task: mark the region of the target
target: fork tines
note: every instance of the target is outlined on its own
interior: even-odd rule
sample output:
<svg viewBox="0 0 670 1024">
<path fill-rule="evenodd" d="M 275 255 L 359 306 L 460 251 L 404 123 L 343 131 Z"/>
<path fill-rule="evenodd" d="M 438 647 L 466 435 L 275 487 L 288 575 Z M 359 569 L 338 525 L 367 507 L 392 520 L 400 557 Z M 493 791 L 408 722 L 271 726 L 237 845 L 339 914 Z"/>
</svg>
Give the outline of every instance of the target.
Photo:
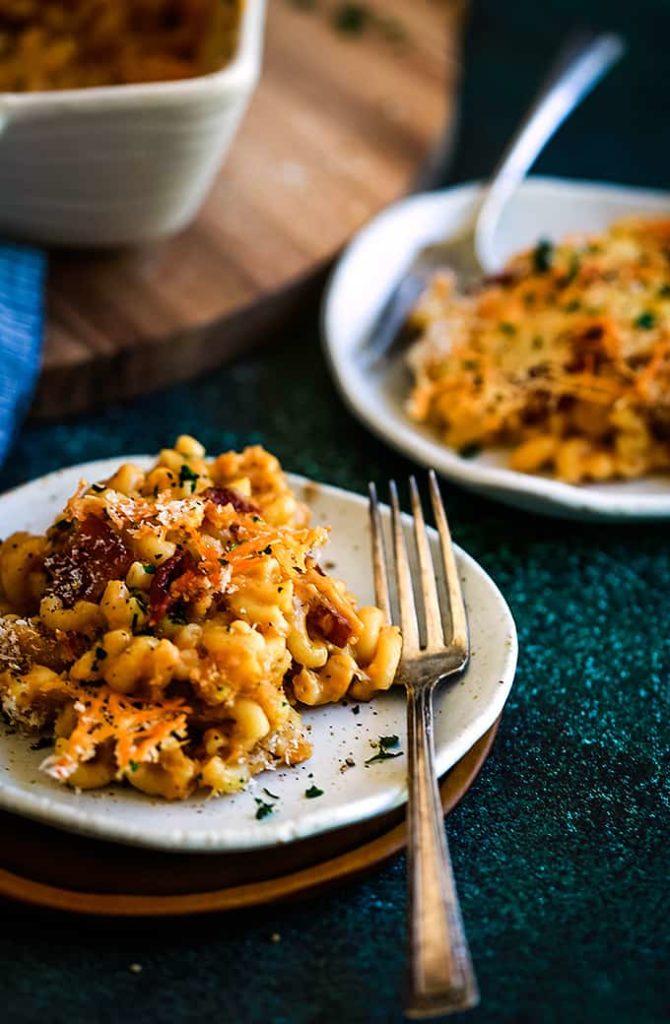
<svg viewBox="0 0 670 1024">
<path fill-rule="evenodd" d="M 466 614 L 450 532 L 435 472 L 429 471 L 429 486 L 432 508 L 440 539 L 441 563 L 445 581 L 446 601 L 441 603 L 436 570 L 430 548 L 419 490 L 415 477 L 411 475 L 409 482 L 413 520 L 413 535 L 418 573 L 413 573 L 402 518 L 396 483 L 390 480 L 391 529 L 394 556 L 392 560 L 387 557 L 380 509 L 375 484 L 369 485 L 373 559 L 376 601 L 389 620 L 393 620 L 393 605 L 397 607 L 399 624 L 403 637 L 403 663 L 429 655 L 453 653 L 457 661 L 466 662 L 468 654 L 468 634 Z"/>
</svg>

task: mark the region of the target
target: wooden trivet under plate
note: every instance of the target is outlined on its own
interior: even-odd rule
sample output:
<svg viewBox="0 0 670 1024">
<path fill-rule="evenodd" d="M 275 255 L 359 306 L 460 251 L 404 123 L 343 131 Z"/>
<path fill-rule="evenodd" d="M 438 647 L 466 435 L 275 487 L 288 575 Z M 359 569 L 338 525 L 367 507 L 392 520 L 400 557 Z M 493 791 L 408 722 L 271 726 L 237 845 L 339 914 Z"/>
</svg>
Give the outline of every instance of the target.
<svg viewBox="0 0 670 1024">
<path fill-rule="evenodd" d="M 62 832 L 10 814 L 0 813 L 0 833 L 3 837 L 0 859 L 0 896 L 42 907 L 78 913 L 124 917 L 143 917 L 196 914 L 241 909 L 309 895 L 341 881 L 361 875 L 405 848 L 406 838 L 403 808 L 385 815 L 295 843 L 273 847 L 271 859 L 266 849 L 224 854 L 176 854 L 106 843 Z M 491 749 L 498 727 L 498 721 L 444 777 L 440 787 L 443 808 L 447 815 L 459 802 L 475 780 Z"/>
<path fill-rule="evenodd" d="M 359 20 L 342 21 L 344 4 L 327 0 L 312 5 L 291 0 L 269 0 L 263 76 L 233 147 L 195 224 L 174 238 L 132 250 L 103 253 L 52 253 L 47 298 L 47 323 L 43 367 L 32 412 L 38 417 L 60 417 L 189 379 L 272 336 L 314 286 L 340 249 L 366 220 L 410 190 L 435 184 L 435 168 L 443 165 L 454 121 L 462 0 L 373 0 L 356 6 Z"/>
</svg>

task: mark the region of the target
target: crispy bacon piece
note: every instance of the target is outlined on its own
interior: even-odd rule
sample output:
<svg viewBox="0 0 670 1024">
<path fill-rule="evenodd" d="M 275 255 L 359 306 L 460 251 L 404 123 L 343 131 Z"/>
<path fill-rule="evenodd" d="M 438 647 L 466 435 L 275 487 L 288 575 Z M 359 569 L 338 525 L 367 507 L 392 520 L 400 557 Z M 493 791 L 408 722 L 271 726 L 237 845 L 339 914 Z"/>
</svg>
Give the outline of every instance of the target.
<svg viewBox="0 0 670 1024">
<path fill-rule="evenodd" d="M 311 608 L 306 617 L 306 623 L 309 631 L 314 632 L 336 646 L 342 648 L 346 646 L 352 636 L 351 624 L 339 611 L 324 603 L 319 603 Z"/>
<path fill-rule="evenodd" d="M 260 514 L 260 507 L 247 498 L 238 491 L 232 488 L 222 487 L 212 487 L 202 492 L 202 496 L 212 501 L 217 505 L 222 506 L 229 504 L 232 505 L 236 512 L 250 514 Z"/>
<path fill-rule="evenodd" d="M 44 566 L 48 580 L 47 592 L 58 597 L 65 607 L 70 607 L 78 600 L 98 601 L 107 583 L 112 579 L 124 579 L 133 560 L 132 554 L 122 537 L 118 535 L 104 519 L 94 516 L 89 516 L 80 522 L 75 522 L 54 540 L 54 549 L 45 557 Z"/>
<path fill-rule="evenodd" d="M 155 625 L 167 612 L 174 599 L 170 592 L 171 584 L 193 566 L 193 558 L 187 551 L 179 550 L 157 568 L 153 576 L 149 593 L 150 615 L 150 624 Z"/>
</svg>

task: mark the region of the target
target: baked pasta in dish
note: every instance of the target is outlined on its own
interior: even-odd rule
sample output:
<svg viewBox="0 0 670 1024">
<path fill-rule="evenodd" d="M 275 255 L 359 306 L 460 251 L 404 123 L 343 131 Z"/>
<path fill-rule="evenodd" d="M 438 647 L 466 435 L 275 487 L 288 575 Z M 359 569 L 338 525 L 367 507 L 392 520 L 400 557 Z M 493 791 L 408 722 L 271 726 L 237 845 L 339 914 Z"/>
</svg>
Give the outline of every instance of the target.
<svg viewBox="0 0 670 1024">
<path fill-rule="evenodd" d="M 513 258 L 501 274 L 490 279 L 473 295 L 458 294 L 454 279 L 447 274 L 437 275 L 413 314 L 412 325 L 420 334 L 408 357 L 415 380 L 408 406 L 413 419 L 433 427 L 447 445 L 466 455 L 483 446 L 511 446 L 510 466 L 524 472 L 544 472 L 571 483 L 635 477 L 670 467 L 670 220 L 633 220 L 619 222 L 598 236 L 568 238 L 556 246 L 547 241 Z"/>
<path fill-rule="evenodd" d="M 0 92 L 18 92 L 71 89 L 184 79 L 213 72 L 224 66 L 232 56 L 237 45 L 241 0 L 66 0 L 2 0 L 0 7 Z"/>
<path fill-rule="evenodd" d="M 255 772 L 304 761 L 312 751 L 298 709 L 351 697 L 363 701 L 392 685 L 401 653 L 401 636 L 376 607 L 358 608 L 343 584 L 322 571 L 313 554 L 327 541 L 327 529 L 308 525 L 308 509 L 293 496 L 276 458 L 257 446 L 207 459 L 201 444 L 184 435 L 147 472 L 128 462 L 109 479 L 89 486 L 84 481 L 44 536 L 15 532 L 0 545 L 0 698 L 5 715 L 16 725 L 54 738 L 54 749 L 42 766 L 53 779 L 85 790 L 124 780 L 146 793 L 171 799 L 183 799 L 200 787 L 215 795 L 241 790 Z"/>
</svg>

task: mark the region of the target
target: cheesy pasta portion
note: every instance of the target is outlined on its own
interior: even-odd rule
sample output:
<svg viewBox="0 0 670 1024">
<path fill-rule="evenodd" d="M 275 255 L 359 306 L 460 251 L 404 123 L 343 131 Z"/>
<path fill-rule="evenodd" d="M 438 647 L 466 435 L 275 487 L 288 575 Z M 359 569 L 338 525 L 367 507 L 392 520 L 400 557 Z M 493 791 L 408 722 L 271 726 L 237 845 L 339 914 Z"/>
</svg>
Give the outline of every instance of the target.
<svg viewBox="0 0 670 1024">
<path fill-rule="evenodd" d="M 212 73 L 225 65 L 235 53 L 239 31 L 241 0 L 66 0 L 4 0 L 0 5 L 0 92 L 21 92 L 72 89 L 176 80 Z"/>
<path fill-rule="evenodd" d="M 254 773 L 307 760 L 312 750 L 298 708 L 333 702 L 347 696 L 363 701 L 392 686 L 401 652 L 401 637 L 376 607 L 359 608 L 343 583 L 322 571 L 314 554 L 327 540 L 327 529 L 309 526 L 307 508 L 292 494 L 277 459 L 258 446 L 209 458 L 197 440 L 183 435 L 147 472 L 129 462 L 106 481 L 81 485 L 44 536 L 17 531 L 0 545 L 0 702 L 11 723 L 54 738 L 54 749 L 41 766 L 55 780 L 83 790 L 123 781 L 152 796 L 181 800 L 200 788 L 216 796 L 241 790 Z"/>
<path fill-rule="evenodd" d="M 432 427 L 446 444 L 466 456 L 485 446 L 508 446 L 512 468 L 523 472 L 546 473 L 570 483 L 637 477 L 670 467 L 670 220 L 622 220 L 600 235 L 569 238 L 556 245 L 546 241 L 512 259 L 502 273 L 490 279 L 473 295 L 459 294 L 453 276 L 438 274 L 414 311 L 412 325 L 420 334 L 408 357 L 415 383 L 408 404 L 411 417 Z"/>
</svg>

